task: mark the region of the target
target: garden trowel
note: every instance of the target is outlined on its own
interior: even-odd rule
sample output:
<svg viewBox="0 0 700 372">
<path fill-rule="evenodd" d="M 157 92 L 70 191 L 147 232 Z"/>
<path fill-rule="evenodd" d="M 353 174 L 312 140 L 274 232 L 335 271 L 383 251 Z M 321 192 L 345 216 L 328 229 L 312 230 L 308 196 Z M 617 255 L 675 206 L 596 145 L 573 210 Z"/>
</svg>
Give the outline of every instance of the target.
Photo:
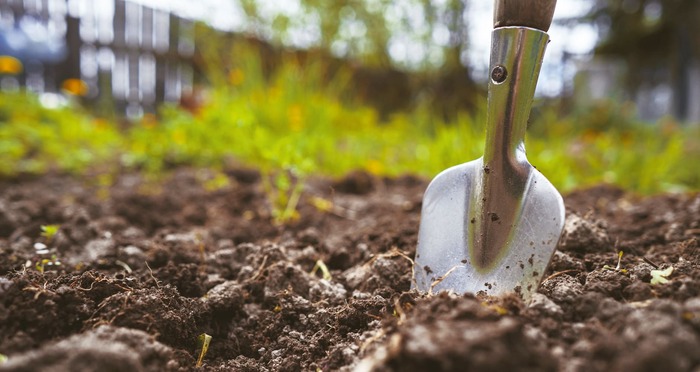
<svg viewBox="0 0 700 372">
<path fill-rule="evenodd" d="M 561 196 L 549 181 L 527 161 L 523 140 L 546 45 L 556 0 L 496 0 L 489 73 L 487 122 L 485 152 L 482 158 L 444 170 L 430 183 L 424 195 L 414 271 L 414 288 L 430 293 L 449 290 L 459 294 L 466 293 L 496 295 L 512 292 L 519 293 L 526 301 L 535 292 L 554 252 L 564 224 L 564 204 Z"/>
</svg>

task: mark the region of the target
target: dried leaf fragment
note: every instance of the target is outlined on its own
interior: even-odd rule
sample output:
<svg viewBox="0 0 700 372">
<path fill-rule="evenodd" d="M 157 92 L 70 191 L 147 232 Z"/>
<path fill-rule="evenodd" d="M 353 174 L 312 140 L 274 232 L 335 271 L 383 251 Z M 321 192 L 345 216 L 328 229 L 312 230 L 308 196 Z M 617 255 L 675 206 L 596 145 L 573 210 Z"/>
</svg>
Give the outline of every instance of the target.
<svg viewBox="0 0 700 372">
<path fill-rule="evenodd" d="M 664 284 L 668 282 L 670 280 L 666 279 L 672 274 L 674 269 L 671 265 L 667 268 L 662 270 L 651 270 L 650 274 L 651 274 L 652 278 L 650 282 L 650 284 L 654 285 L 659 284 Z"/>
</svg>

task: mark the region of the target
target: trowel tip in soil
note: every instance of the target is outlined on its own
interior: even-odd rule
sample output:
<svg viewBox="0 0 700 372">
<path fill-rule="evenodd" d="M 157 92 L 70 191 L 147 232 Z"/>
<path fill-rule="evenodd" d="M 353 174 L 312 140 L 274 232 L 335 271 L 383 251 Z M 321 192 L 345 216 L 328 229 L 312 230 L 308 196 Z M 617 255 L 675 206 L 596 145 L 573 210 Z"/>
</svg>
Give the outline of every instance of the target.
<svg viewBox="0 0 700 372">
<path fill-rule="evenodd" d="M 469 219 L 467 212 L 474 208 L 475 193 L 474 188 L 482 176 L 482 158 L 449 169 L 443 172 L 432 181 L 425 193 L 414 270 L 414 287 L 423 292 L 435 294 L 442 291 L 449 291 L 459 294 L 467 293 L 493 295 L 517 293 L 526 301 L 536 291 L 554 252 L 564 225 L 564 206 L 562 197 L 548 180 L 538 171 L 532 168 L 526 184 L 522 202 L 516 212 L 513 227 L 503 246 L 487 265 L 480 264 L 475 243 L 475 232 L 481 222 L 478 216 Z"/>
</svg>

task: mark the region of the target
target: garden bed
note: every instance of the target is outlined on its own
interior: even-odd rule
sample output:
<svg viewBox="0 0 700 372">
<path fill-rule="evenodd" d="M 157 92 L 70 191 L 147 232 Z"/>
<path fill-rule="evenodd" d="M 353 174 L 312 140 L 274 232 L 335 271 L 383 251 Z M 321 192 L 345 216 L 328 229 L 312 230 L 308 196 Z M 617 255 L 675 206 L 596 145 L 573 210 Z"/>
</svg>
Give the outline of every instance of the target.
<svg viewBox="0 0 700 372">
<path fill-rule="evenodd" d="M 206 370 L 271 371 L 324 370 L 538 370 L 564 371 L 641 370 L 696 371 L 700 364 L 700 195 L 670 194 L 641 198 L 606 185 L 566 194 L 567 229 L 534 302 L 527 305 L 515 297 L 491 298 L 440 295 L 427 297 L 409 290 L 422 195 L 428 181 L 411 177 L 380 179 L 358 171 L 338 180 L 315 179 L 310 181 L 299 205 L 300 219 L 285 225 L 273 224 L 258 172 L 242 169 L 225 172 L 227 182 L 211 182 L 220 176 L 205 170 L 181 169 L 156 182 L 137 174 L 124 174 L 106 183 L 99 177 L 42 176 L 0 181 L 0 352 L 9 358 L 0 367 L 1 371 L 82 370 L 193 370 L 199 357 L 198 336 L 204 332 L 213 338 L 200 367 Z M 49 225 L 59 225 L 55 235 Z"/>
</svg>

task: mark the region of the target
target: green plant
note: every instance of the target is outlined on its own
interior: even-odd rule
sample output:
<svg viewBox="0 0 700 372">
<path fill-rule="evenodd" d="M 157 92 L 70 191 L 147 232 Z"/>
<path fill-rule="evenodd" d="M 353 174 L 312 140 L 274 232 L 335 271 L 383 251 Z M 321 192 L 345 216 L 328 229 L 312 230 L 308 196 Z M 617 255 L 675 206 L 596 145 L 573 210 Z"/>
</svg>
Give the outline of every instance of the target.
<svg viewBox="0 0 700 372">
<path fill-rule="evenodd" d="M 54 238 L 58 232 L 60 228 L 60 225 L 56 224 L 51 224 L 49 225 L 41 225 L 41 235 L 45 238 L 47 243 L 50 243 Z"/>
<path fill-rule="evenodd" d="M 38 260 L 35 264 L 35 269 L 41 273 L 43 275 L 47 267 L 60 266 L 61 262 L 55 254 L 49 258 L 45 258 Z"/>
<path fill-rule="evenodd" d="M 322 278 L 329 281 L 333 278 L 326 264 L 321 260 L 317 260 L 313 268 L 310 273 L 311 275 L 315 275 L 318 270 L 320 270 L 322 274 Z"/>
<path fill-rule="evenodd" d="M 619 251 L 618 254 L 618 259 L 617 264 L 614 268 L 609 266 L 610 265 L 604 265 L 603 268 L 605 270 L 609 270 L 618 272 L 626 275 L 628 274 L 628 270 L 621 267 L 621 262 L 623 255 L 623 251 Z"/>
<path fill-rule="evenodd" d="M 196 368 L 202 367 L 201 366 L 204 358 L 208 350 L 212 338 L 213 337 L 205 333 L 203 333 L 198 336 L 198 347 L 200 351 L 195 367 Z"/>
<path fill-rule="evenodd" d="M 115 126 L 99 119 L 92 118 L 80 110 L 74 107 L 51 109 L 42 106 L 36 97 L 28 93 L 0 93 L 0 176 L 11 176 L 18 173 L 40 173 L 54 169 L 63 171 L 78 172 L 95 163 L 108 161 L 113 155 L 115 149 L 119 147 L 119 135 Z"/>
<path fill-rule="evenodd" d="M 297 206 L 301 197 L 307 176 L 316 168 L 313 159 L 304 153 L 304 142 L 296 140 L 296 136 L 289 136 L 271 141 L 262 140 L 258 143 L 271 145 L 261 146 L 257 149 L 260 159 L 263 189 L 270 204 L 272 216 L 275 222 L 283 224 L 298 219 Z"/>
<path fill-rule="evenodd" d="M 229 54 L 222 45 L 212 44 L 209 51 L 204 50 L 205 69 L 212 77 L 205 104 L 194 114 L 172 105 L 163 106 L 158 115 L 148 115 L 124 129 L 114 122 L 97 119 L 77 108 L 47 109 L 35 97 L 24 93 L 0 93 L 0 176 L 9 177 L 19 174 L 53 171 L 82 173 L 89 169 L 101 176 L 95 178 L 101 194 L 106 198 L 114 176 L 125 169 L 144 171 L 149 179 L 159 179 L 172 167 L 182 165 L 218 170 L 233 166 L 247 165 L 259 169 L 272 218 L 279 224 L 296 220 L 306 180 L 313 175 L 337 176 L 359 168 L 380 176 L 395 176 L 408 173 L 430 178 L 448 167 L 478 158 L 483 154 L 486 99 L 479 101 L 473 113 L 462 112 L 447 122 L 424 105 L 384 118 L 346 94 L 351 82 L 348 71 L 334 68 L 310 55 L 303 64 L 297 57 L 284 57 L 273 72 L 264 71 L 265 64 L 258 51 L 240 42 L 231 45 Z M 635 120 L 633 107 L 628 104 L 603 103 L 591 108 L 583 107 L 564 117 L 554 108 L 544 108 L 534 115 L 526 143 L 529 160 L 562 192 L 599 183 L 610 183 L 634 192 L 648 194 L 661 192 L 700 190 L 700 174 L 690 165 L 700 161 L 700 126 L 682 126 L 667 118 L 652 125 Z M 216 170 L 214 177 L 203 180 L 204 187 L 213 191 L 227 185 L 227 177 Z"/>
<path fill-rule="evenodd" d="M 231 185 L 230 181 L 226 174 L 218 170 L 205 170 L 202 172 L 198 173 L 198 179 L 201 183 L 205 190 L 210 191 L 216 191 L 224 189 Z"/>
</svg>

